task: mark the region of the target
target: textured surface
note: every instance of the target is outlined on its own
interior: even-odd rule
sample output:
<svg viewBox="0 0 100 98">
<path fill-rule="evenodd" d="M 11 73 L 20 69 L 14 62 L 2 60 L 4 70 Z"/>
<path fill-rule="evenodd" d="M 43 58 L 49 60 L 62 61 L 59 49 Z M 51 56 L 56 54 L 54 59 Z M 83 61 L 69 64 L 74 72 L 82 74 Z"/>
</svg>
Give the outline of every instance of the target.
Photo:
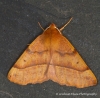
<svg viewBox="0 0 100 98">
<path fill-rule="evenodd" d="M 79 1 L 72 0 L 57 0 L 52 1 L 44 0 L 28 0 L 24 1 L 16 0 L 4 0 L 0 1 L 0 98 L 26 98 L 30 97 L 35 98 L 49 98 L 53 97 L 58 98 L 65 97 L 73 98 L 73 96 L 76 98 L 85 98 L 83 97 L 91 98 L 93 95 L 93 98 L 99 98 L 100 96 L 99 92 L 100 90 L 100 59 L 100 9 L 100 1 L 98 0 L 91 0 L 91 2 L 88 0 L 77 0 Z M 42 33 L 42 31 L 37 22 L 40 22 L 43 28 L 47 27 L 52 22 L 56 24 L 58 28 L 65 24 L 68 20 L 70 16 L 74 17 L 72 21 L 63 31 L 63 35 L 67 37 L 75 47 L 81 55 L 82 57 L 93 72 L 96 76 L 98 80 L 98 85 L 96 86 L 83 89 L 79 89 L 72 87 L 61 86 L 58 84 L 51 81 L 45 82 L 41 84 L 22 86 L 17 85 L 12 83 L 8 81 L 7 77 L 6 77 L 9 70 L 20 56 L 25 49 L 26 49 L 27 45 L 31 43 L 36 37 Z"/>
</svg>

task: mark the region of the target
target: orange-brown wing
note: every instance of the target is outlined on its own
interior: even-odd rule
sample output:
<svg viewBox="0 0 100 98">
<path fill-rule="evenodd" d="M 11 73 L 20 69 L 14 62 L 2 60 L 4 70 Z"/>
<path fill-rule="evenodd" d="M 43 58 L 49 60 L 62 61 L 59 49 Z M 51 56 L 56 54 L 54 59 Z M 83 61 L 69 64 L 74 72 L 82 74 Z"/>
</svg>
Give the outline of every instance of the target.
<svg viewBox="0 0 100 98">
<path fill-rule="evenodd" d="M 97 82 L 96 78 L 93 73 L 92 73 L 90 69 L 85 71 L 79 71 L 72 69 L 64 67 L 59 66 L 55 66 L 55 73 L 57 78 L 56 81 L 54 80 L 56 79 L 51 79 L 58 83 L 61 85 L 72 86 L 79 88 L 82 88 L 92 86 L 97 84 Z"/>
<path fill-rule="evenodd" d="M 81 88 L 95 85 L 97 84 L 97 80 L 93 73 L 92 72 L 86 64 L 78 53 L 67 39 L 61 35 L 57 35 L 59 36 L 59 40 L 57 37 L 57 36 L 53 39 L 56 41 L 52 42 L 52 47 L 56 47 L 56 48 L 52 50 L 54 50 L 52 54 L 52 61 L 51 59 L 52 63 L 50 64 L 54 65 L 54 70 L 55 68 L 54 76 L 56 77 L 50 77 L 53 81 L 57 82 L 62 85 L 73 86 L 78 87 L 76 88 Z M 53 46 L 53 44 L 54 42 L 55 43 L 54 45 L 56 46 Z M 50 68 L 49 70 L 51 70 Z"/>
<path fill-rule="evenodd" d="M 47 47 L 44 46 L 43 35 L 41 35 L 35 39 L 24 52 L 18 60 L 11 69 L 8 74 L 8 79 L 13 82 L 16 83 L 23 85 L 25 85 L 29 83 L 34 83 L 32 84 L 39 83 L 40 83 L 49 79 L 46 77 L 46 73 L 48 65 L 46 64 L 48 64 L 50 55 L 48 51 Z"/>
</svg>

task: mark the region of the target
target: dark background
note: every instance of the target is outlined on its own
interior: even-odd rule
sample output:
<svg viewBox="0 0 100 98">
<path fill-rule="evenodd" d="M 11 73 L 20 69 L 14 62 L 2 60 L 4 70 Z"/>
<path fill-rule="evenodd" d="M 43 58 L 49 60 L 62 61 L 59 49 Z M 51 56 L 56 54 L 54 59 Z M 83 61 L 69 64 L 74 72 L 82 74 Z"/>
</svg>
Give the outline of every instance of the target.
<svg viewBox="0 0 100 98">
<path fill-rule="evenodd" d="M 99 98 L 100 96 L 100 44 L 100 13 L 100 0 L 24 0 L 0 0 L 0 98 Z M 66 36 L 75 47 L 81 55 L 82 57 L 93 72 L 96 76 L 98 80 L 98 84 L 95 86 L 82 89 L 80 89 L 73 87 L 62 86 L 58 84 L 51 81 L 43 82 L 45 83 L 33 85 L 31 84 L 24 86 L 18 85 L 10 82 L 6 77 L 9 70 L 20 56 L 26 48 L 28 44 L 30 44 L 37 36 L 43 32 L 39 26 L 38 23 L 39 21 L 43 27 L 44 28 L 48 27 L 52 22 L 56 24 L 58 28 L 62 27 L 69 19 L 72 15 L 73 19 L 69 25 L 62 31 L 63 35 Z M 60 94 L 60 93 L 64 94 L 71 94 L 72 92 L 72 95 L 56 95 L 57 93 Z M 73 95 L 76 94 L 80 94 L 78 93 L 82 93 L 85 95 Z M 87 96 L 86 94 L 96 94 L 96 97 L 95 95 L 91 95 Z"/>
</svg>

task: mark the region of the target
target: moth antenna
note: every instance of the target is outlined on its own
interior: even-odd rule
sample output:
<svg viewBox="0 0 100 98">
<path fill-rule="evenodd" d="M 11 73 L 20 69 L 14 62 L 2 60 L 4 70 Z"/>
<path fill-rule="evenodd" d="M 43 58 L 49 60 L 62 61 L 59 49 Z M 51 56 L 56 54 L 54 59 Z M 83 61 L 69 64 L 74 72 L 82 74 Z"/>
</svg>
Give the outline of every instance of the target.
<svg viewBox="0 0 100 98">
<path fill-rule="evenodd" d="M 38 21 L 38 23 L 39 25 L 42 30 L 44 31 L 44 29 Z"/>
<path fill-rule="evenodd" d="M 61 31 L 70 23 L 73 18 L 72 16 L 69 21 L 62 27 L 60 28 L 60 32 Z"/>
</svg>

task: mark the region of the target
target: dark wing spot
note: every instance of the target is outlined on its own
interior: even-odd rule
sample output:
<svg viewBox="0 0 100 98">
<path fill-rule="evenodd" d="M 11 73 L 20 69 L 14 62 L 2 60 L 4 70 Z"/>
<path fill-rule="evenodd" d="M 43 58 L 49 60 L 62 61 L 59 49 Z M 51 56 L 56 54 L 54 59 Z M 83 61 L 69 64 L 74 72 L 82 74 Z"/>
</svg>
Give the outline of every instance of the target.
<svg viewBox="0 0 100 98">
<path fill-rule="evenodd" d="M 76 62 L 76 64 L 79 64 L 79 62 Z"/>
<path fill-rule="evenodd" d="M 26 60 L 23 61 L 26 62 Z"/>
</svg>

